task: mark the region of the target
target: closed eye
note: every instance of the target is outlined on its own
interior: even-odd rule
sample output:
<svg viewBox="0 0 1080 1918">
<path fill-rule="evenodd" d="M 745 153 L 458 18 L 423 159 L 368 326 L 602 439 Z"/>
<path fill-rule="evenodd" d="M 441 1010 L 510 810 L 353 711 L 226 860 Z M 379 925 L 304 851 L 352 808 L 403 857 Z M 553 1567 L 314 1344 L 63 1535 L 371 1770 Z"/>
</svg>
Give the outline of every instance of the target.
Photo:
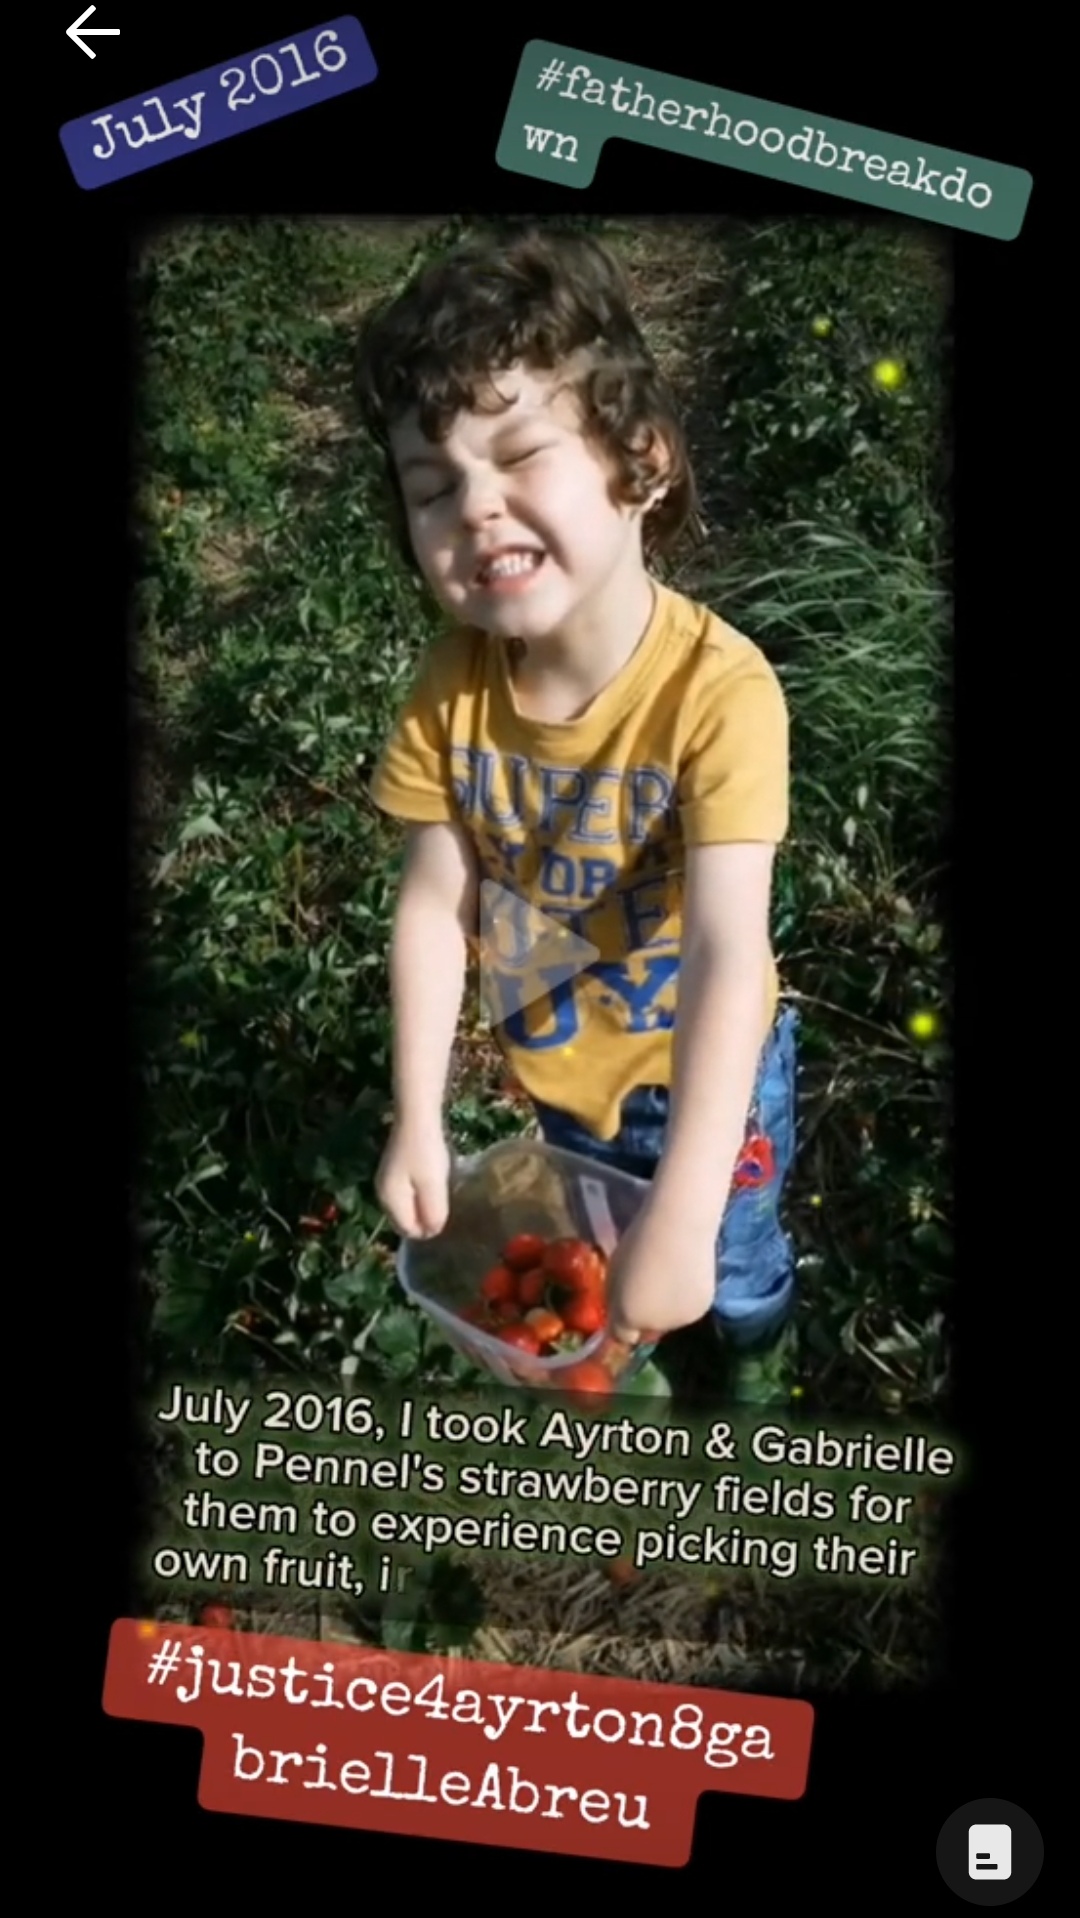
<svg viewBox="0 0 1080 1918">
<path fill-rule="evenodd" d="M 415 503 L 418 508 L 427 508 L 450 494 L 454 488 L 454 483 L 451 479 L 436 490 L 417 497 Z"/>
<path fill-rule="evenodd" d="M 427 509 L 453 493 L 456 482 L 452 477 L 433 491 L 416 496 L 415 505 L 417 509 Z M 516 468 L 552 448 L 552 443 L 546 442 L 504 457 L 503 464 L 510 468 Z"/>
</svg>

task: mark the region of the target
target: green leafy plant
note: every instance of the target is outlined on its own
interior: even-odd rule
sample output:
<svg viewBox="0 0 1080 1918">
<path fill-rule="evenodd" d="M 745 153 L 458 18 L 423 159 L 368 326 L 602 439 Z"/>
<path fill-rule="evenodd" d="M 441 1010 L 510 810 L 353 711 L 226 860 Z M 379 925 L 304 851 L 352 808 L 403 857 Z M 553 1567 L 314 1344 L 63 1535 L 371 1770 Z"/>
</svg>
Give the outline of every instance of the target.
<svg viewBox="0 0 1080 1918">
<path fill-rule="evenodd" d="M 718 320 L 716 354 L 726 393 L 720 436 L 725 484 L 737 520 L 788 521 L 812 516 L 841 523 L 873 540 L 884 551 L 905 551 L 932 558 L 947 538 L 950 351 L 947 321 L 948 257 L 943 245 L 899 225 L 784 220 L 728 233 L 731 285 Z"/>
</svg>

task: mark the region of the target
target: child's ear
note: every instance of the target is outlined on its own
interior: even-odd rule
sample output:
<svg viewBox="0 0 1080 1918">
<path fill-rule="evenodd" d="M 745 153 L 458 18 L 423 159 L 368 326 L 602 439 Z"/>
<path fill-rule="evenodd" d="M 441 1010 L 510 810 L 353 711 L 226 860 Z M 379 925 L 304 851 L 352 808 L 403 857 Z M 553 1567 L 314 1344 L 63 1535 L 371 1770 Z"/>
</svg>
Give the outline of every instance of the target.
<svg viewBox="0 0 1080 1918">
<path fill-rule="evenodd" d="M 672 451 L 662 436 L 658 433 L 654 438 L 649 450 L 649 464 L 652 470 L 652 478 L 644 511 L 649 512 L 659 505 L 670 489 L 670 479 L 673 463 Z"/>
</svg>

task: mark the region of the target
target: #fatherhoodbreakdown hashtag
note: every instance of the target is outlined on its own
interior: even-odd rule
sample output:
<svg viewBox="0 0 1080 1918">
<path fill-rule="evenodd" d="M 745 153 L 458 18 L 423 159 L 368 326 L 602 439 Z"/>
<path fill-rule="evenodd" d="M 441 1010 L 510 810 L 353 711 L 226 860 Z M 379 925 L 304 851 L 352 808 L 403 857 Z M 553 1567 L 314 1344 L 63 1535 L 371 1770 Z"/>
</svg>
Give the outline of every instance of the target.
<svg viewBox="0 0 1080 1918">
<path fill-rule="evenodd" d="M 541 72 L 537 84 L 539 90 L 550 90 L 556 86 L 565 72 L 565 62 L 558 60 L 550 62 Z"/>
<path fill-rule="evenodd" d="M 862 176 L 877 184 L 898 187 L 956 203 L 963 202 L 980 212 L 989 207 L 994 196 L 989 184 L 969 180 L 966 166 L 949 173 L 928 167 L 922 154 L 915 164 L 904 157 L 891 159 L 867 149 L 830 140 L 826 130 L 807 125 L 792 133 L 744 117 L 736 119 L 715 99 L 707 107 L 672 98 L 659 100 L 638 81 L 605 80 L 580 63 L 567 71 L 565 60 L 552 58 L 538 71 L 537 90 L 549 93 L 560 87 L 558 97 L 582 105 L 608 109 L 631 120 L 652 122 L 671 130 L 729 142 L 745 149 L 756 147 L 768 157 L 779 156 L 852 177 Z M 527 149 L 542 153 L 554 142 L 553 157 L 574 163 L 579 158 L 576 136 L 553 129 L 524 125 Z"/>
</svg>

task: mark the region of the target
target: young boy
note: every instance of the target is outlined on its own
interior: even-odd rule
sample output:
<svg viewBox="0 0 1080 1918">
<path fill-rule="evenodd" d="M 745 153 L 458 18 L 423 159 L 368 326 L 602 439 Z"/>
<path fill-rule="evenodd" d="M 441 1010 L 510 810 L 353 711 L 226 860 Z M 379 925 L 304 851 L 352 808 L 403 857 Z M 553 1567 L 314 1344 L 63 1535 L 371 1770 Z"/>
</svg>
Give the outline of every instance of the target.
<svg viewBox="0 0 1080 1918">
<path fill-rule="evenodd" d="M 453 623 L 430 651 L 372 782 L 375 802 L 410 826 L 392 942 L 395 1120 L 378 1176 L 379 1199 L 403 1235 L 438 1234 L 447 1220 L 450 1164 L 442 1108 L 482 881 L 590 945 L 598 955 L 584 970 L 517 1005 L 497 1032 L 548 1141 L 651 1180 L 649 1197 L 611 1264 L 611 1329 L 621 1338 L 653 1337 L 711 1316 L 734 1358 L 734 1397 L 753 1402 L 779 1397 L 795 1267 L 778 1208 L 795 1136 L 795 1013 L 781 1008 L 768 928 L 774 853 L 788 820 L 788 716 L 775 674 L 754 644 L 653 577 L 648 562 L 672 544 L 694 508 L 693 476 L 675 409 L 633 317 L 620 271 L 594 241 L 530 235 L 502 246 L 467 249 L 428 269 L 364 329 L 358 383 L 367 425 L 384 452 L 402 545 Z"/>
</svg>

